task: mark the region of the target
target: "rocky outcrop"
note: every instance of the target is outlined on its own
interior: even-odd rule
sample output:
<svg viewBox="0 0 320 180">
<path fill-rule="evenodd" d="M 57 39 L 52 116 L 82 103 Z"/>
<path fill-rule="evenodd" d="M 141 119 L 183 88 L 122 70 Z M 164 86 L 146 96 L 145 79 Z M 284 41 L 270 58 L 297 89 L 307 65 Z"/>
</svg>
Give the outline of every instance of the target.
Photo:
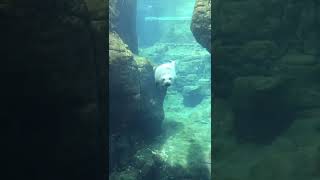
<svg viewBox="0 0 320 180">
<path fill-rule="evenodd" d="M 192 17 L 191 30 L 194 36 L 198 43 L 202 45 L 205 48 L 211 53 L 211 0 L 197 0 L 194 9 L 193 15 Z"/>
<path fill-rule="evenodd" d="M 141 108 L 140 114 L 138 120 L 140 121 L 139 124 L 141 126 L 140 130 L 144 131 L 144 134 L 149 135 L 146 137 L 143 139 L 151 139 L 161 133 L 161 128 L 164 117 L 163 104 L 166 93 L 166 90 L 161 89 L 156 86 L 154 78 L 154 72 L 153 67 L 150 62 L 150 61 L 143 57 L 135 56 L 135 60 L 137 63 L 140 76 L 139 77 L 140 80 Z"/>
<path fill-rule="evenodd" d="M 183 97 L 183 104 L 188 107 L 194 107 L 201 103 L 202 100 L 204 99 L 205 95 L 203 87 L 199 86 L 184 86 L 182 93 Z"/>
<path fill-rule="evenodd" d="M 161 125 L 164 118 L 163 106 L 163 102 L 166 92 L 157 88 L 156 87 L 153 74 L 153 67 L 148 60 L 142 57 L 136 56 L 129 50 L 127 46 L 115 32 L 110 32 L 109 35 L 109 90 L 109 114 L 110 136 L 113 136 L 110 141 L 113 151 L 111 155 L 111 167 L 127 162 L 133 154 L 138 148 L 137 143 L 142 140 L 150 140 L 161 133 Z"/>
<path fill-rule="evenodd" d="M 126 23 L 119 19 L 125 19 L 129 12 L 133 11 L 134 6 L 127 1 L 111 1 L 109 5 L 110 7 L 110 14 L 109 24 L 111 27 L 109 30 L 109 100 L 109 118 L 110 132 L 109 137 L 110 149 L 109 153 L 110 157 L 109 165 L 110 177 L 114 177 L 117 172 L 111 170 L 116 167 L 124 167 L 132 158 L 134 154 L 139 148 L 141 144 L 152 140 L 161 133 L 161 126 L 164 118 L 163 103 L 166 91 L 157 88 L 155 84 L 154 77 L 153 67 L 147 59 L 137 56 L 132 49 L 127 37 L 135 39 L 136 35 L 128 27 L 124 28 L 120 23 Z M 135 18 L 125 20 L 130 24 L 135 23 Z"/>
<path fill-rule="evenodd" d="M 132 52 L 128 49 L 126 44 L 124 44 L 120 37 L 114 31 L 109 34 L 109 87 L 111 87 L 109 90 L 109 95 L 110 99 L 109 103 L 110 109 L 109 113 L 111 128 L 111 132 L 116 131 L 123 126 L 127 128 L 129 122 L 131 118 L 137 114 L 139 110 L 140 96 L 140 83 L 139 74 L 136 62 L 134 60 Z M 115 123 L 118 127 L 117 129 L 113 124 Z M 117 117 L 113 117 L 116 113 Z"/>
<path fill-rule="evenodd" d="M 320 37 L 318 29 L 320 22 L 318 16 L 319 3 L 315 1 L 310 1 L 303 3 L 279 0 L 273 1 L 257 1 L 249 0 L 238 2 L 231 0 L 214 1 L 214 19 L 215 35 L 213 39 L 214 57 L 214 70 L 215 114 L 212 118 L 216 120 L 213 132 L 215 133 L 214 150 L 216 159 L 214 172 L 218 178 L 223 179 L 309 179 L 319 178 L 319 174 L 315 173 L 314 169 L 319 162 L 316 158 L 319 153 L 319 132 L 315 127 L 320 123 L 316 121 L 320 105 L 320 85 L 316 78 L 319 72 L 319 44 L 314 40 Z M 242 172 L 232 175 L 227 172 L 239 170 L 240 167 Z M 224 166 L 225 162 L 233 164 L 232 168 Z M 258 147 L 253 147 L 252 144 L 258 144 Z M 250 152 L 250 157 L 245 155 Z M 299 172 L 294 170 L 299 168 Z M 230 153 L 234 154 L 231 158 Z"/>
<path fill-rule="evenodd" d="M 136 29 L 136 17 L 137 1 L 135 0 L 129 0 L 131 1 L 123 0 L 110 0 L 109 3 L 109 26 L 111 31 L 116 31 L 121 38 L 131 51 L 136 54 L 138 53 L 138 45 Z"/>
<path fill-rule="evenodd" d="M 93 8 L 106 6 L 104 1 L 90 1 L 90 5 L 84 0 L 74 0 L 44 1 L 32 0 L 27 2 L 18 0 L 1 2 L 0 9 L 2 26 L 1 43 L 1 48 L 4 52 L 1 63 L 2 73 L 1 79 L 2 85 L 1 101 L 6 104 L 1 118 L 8 125 L 7 130 L 3 135 L 9 144 L 3 144 L 7 151 L 8 162 L 4 160 L 8 168 L 7 172 L 11 176 L 3 179 L 22 179 L 26 177 L 33 179 L 93 179 L 96 175 L 96 155 L 104 158 L 95 152 L 100 143 L 96 136 L 100 131 L 96 125 L 101 123 L 98 117 L 105 118 L 100 110 L 105 108 L 104 96 L 105 86 L 106 53 L 105 48 L 106 36 L 105 8 Z M 97 93 L 97 88 L 101 94 Z M 11 157 L 10 153 L 14 153 Z"/>
<path fill-rule="evenodd" d="M 239 77 L 235 79 L 234 84 L 232 100 L 232 108 L 235 116 L 234 129 L 237 135 L 238 140 L 254 142 L 259 144 L 264 143 L 269 143 L 282 133 L 285 129 L 289 127 L 292 122 L 295 115 L 295 111 L 296 109 L 292 98 L 290 99 L 285 95 L 288 94 L 290 83 L 290 79 L 278 77 L 248 76 L 250 77 Z"/>
<path fill-rule="evenodd" d="M 144 130 L 155 134 L 159 133 L 162 121 L 164 117 L 162 106 L 165 93 L 158 90 L 155 85 L 153 74 L 153 68 L 149 61 L 142 57 L 138 57 L 131 52 L 115 32 L 109 32 L 109 87 L 111 87 L 109 91 L 110 103 L 110 112 L 111 132 L 115 131 L 116 132 L 125 132 L 129 130 L 127 128 L 139 127 L 139 121 L 144 125 L 139 128 L 139 131 Z M 151 123 L 150 126 L 146 124 Z"/>
</svg>

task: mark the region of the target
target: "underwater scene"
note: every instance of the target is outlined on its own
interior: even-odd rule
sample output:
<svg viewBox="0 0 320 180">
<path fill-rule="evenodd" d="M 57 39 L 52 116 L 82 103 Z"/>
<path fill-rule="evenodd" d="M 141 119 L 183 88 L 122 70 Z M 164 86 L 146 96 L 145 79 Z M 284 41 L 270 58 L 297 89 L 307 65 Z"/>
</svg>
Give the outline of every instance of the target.
<svg viewBox="0 0 320 180">
<path fill-rule="evenodd" d="M 109 126 L 109 178 L 113 180 L 124 180 L 173 179 L 207 180 L 211 179 L 211 62 L 210 45 L 210 29 L 203 33 L 199 32 L 199 27 L 206 26 L 211 29 L 210 22 L 202 25 L 199 21 L 202 15 L 210 17 L 210 1 L 205 2 L 205 9 L 202 2 L 197 4 L 195 0 L 160 0 L 110 0 L 109 5 Z"/>
<path fill-rule="evenodd" d="M 109 67 L 110 103 L 110 121 L 109 154 L 109 177 L 117 179 L 193 179 L 252 180 L 320 180 L 320 175 L 320 47 L 320 23 L 319 12 L 320 4 L 317 0 L 306 1 L 284 0 L 250 0 L 236 1 L 232 0 L 158 1 L 146 1 L 119 1 L 124 11 L 109 3 L 109 43 Z M 172 70 L 169 76 L 157 79 L 160 71 L 167 68 Z"/>
<path fill-rule="evenodd" d="M 214 178 L 225 180 L 320 180 L 320 174 L 320 55 L 319 41 L 320 35 L 319 1 L 271 0 L 243 0 L 239 1 L 229 0 L 215 0 L 213 4 L 212 23 L 214 34 L 212 40 L 212 45 L 214 53 L 214 72 L 213 85 L 214 89 L 213 128 L 213 138 L 212 145 L 214 154 L 213 163 Z"/>
<path fill-rule="evenodd" d="M 14 1 L 4 0 L 0 4 L 3 51 L 2 62 L 3 74 L 1 84 L 3 108 L 1 112 L 4 158 L 0 159 L 6 164 L 3 175 L 9 176 L 1 179 L 40 179 L 49 180 L 78 179 L 99 179 L 101 172 L 110 179 L 180 179 L 184 180 L 205 179 L 244 180 L 320 180 L 320 18 L 319 14 L 320 4 L 318 0 L 299 1 L 295 0 L 189 0 L 155 0 L 151 1 L 123 0 L 109 0 L 107 11 L 105 0 L 47 0 Z M 104 138 L 108 122 L 108 142 Z M 109 13 L 108 25 L 106 21 L 105 12 Z M 104 117 L 108 108 L 109 118 Z M 105 98 L 108 91 L 109 103 Z M 105 36 L 109 26 L 108 38 Z M 210 8 L 212 2 L 212 19 Z M 211 39 L 211 24 L 213 35 Z"/>
<path fill-rule="evenodd" d="M 102 171 L 106 179 L 121 180 L 165 180 L 169 179 L 196 180 L 217 179 L 226 180 L 320 180 L 320 4 L 319 0 L 166 0 L 47 0 L 5 0 L 0 3 L 2 52 L 1 65 L 3 71 L 1 82 L 1 101 L 4 105 L 1 109 L 1 131 L 4 168 L 2 180 L 28 179 L 59 180 L 82 180 L 101 179 Z M 109 12 L 108 25 L 105 12 Z M 211 24 L 213 35 L 211 39 Z M 106 109 L 109 113 L 106 119 Z"/>
</svg>

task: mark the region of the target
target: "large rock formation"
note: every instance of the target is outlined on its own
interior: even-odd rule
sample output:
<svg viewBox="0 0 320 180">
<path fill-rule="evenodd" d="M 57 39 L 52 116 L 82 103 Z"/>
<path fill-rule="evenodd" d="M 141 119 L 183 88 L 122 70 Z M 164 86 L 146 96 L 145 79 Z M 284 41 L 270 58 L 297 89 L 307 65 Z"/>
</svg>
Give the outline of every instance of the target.
<svg viewBox="0 0 320 180">
<path fill-rule="evenodd" d="M 211 0 L 196 0 L 196 2 L 192 18 L 191 29 L 195 38 L 199 44 L 200 44 L 205 48 L 211 53 Z"/>
<path fill-rule="evenodd" d="M 128 2 L 126 1 L 111 1 L 109 5 L 110 7 L 110 14 L 109 24 L 111 28 L 109 30 L 109 98 L 109 121 L 110 129 L 109 140 L 110 156 L 109 167 L 110 172 L 114 167 L 123 167 L 132 159 L 134 154 L 142 143 L 151 140 L 161 133 L 161 125 L 164 118 L 163 103 L 166 91 L 158 89 L 155 85 L 153 67 L 149 61 L 142 57 L 137 56 L 132 52 L 130 47 L 127 43 L 129 39 L 136 36 L 135 34 L 127 34 L 130 38 L 124 38 L 123 34 L 130 32 L 127 28 L 122 28 L 119 21 L 127 10 L 120 7 L 116 4 Z M 135 19 L 131 19 L 130 23 L 135 23 Z M 136 8 L 134 6 L 129 8 Z M 117 173 L 116 171 L 111 173 Z"/>
<path fill-rule="evenodd" d="M 3 145 L 7 159 L 2 159 L 7 166 L 6 173 L 11 176 L 1 179 L 23 179 L 27 177 L 33 179 L 94 179 L 97 174 L 97 162 L 104 159 L 96 151 L 101 142 L 96 135 L 100 132 L 96 125 L 100 124 L 98 116 L 105 118 L 98 110 L 105 109 L 105 104 L 104 100 L 106 59 L 105 44 L 107 44 L 105 34 L 106 30 L 105 13 L 105 2 L 101 0 L 87 2 L 83 0 L 60 0 L 56 1 L 38 0 L 23 1 L 17 0 L 1 2 L 0 8 L 2 32 L 0 36 L 2 46 L 1 65 L 2 70 L 1 81 L 1 102 L 5 103 L 1 119 L 9 127 L 4 127 L 3 135 L 6 140 Z M 98 89 L 101 94 L 96 94 Z"/>
<path fill-rule="evenodd" d="M 145 59 L 137 56 L 132 53 L 123 42 L 116 32 L 110 32 L 109 35 L 109 88 L 109 97 L 111 133 L 122 131 L 120 132 L 127 133 L 129 127 L 130 128 L 139 127 L 137 131 L 145 131 L 149 132 L 145 138 L 158 134 L 161 126 L 161 123 L 164 117 L 162 106 L 165 93 L 165 91 L 161 91 L 156 88 L 153 75 L 153 69 L 151 64 Z M 147 124 L 151 123 L 150 126 Z"/>
<path fill-rule="evenodd" d="M 137 54 L 138 52 L 138 44 L 136 30 L 136 22 L 137 0 L 110 0 L 109 3 L 109 26 L 111 31 L 116 31 L 124 42 L 133 53 Z"/>
<path fill-rule="evenodd" d="M 214 90 L 215 94 L 214 137 L 215 167 L 214 172 L 219 179 L 232 179 L 236 180 L 253 179 L 319 179 L 319 173 L 316 173 L 319 168 L 319 124 L 318 120 L 320 107 L 320 85 L 318 80 L 320 63 L 318 56 L 320 52 L 317 40 L 320 36 L 319 25 L 319 3 L 315 1 L 302 2 L 277 0 L 273 1 L 255 0 L 238 1 L 228 0 L 214 1 L 213 24 L 215 28 L 215 35 L 213 39 L 214 59 Z M 232 174 L 228 172 L 240 172 Z M 233 164 L 227 167 L 226 164 Z"/>
</svg>

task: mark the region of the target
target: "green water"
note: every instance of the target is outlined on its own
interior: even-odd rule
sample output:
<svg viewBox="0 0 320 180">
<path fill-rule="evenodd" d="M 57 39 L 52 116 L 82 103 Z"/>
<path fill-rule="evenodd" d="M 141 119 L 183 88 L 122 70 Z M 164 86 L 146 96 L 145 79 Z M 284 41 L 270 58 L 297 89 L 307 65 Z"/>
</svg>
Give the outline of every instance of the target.
<svg viewBox="0 0 320 180">
<path fill-rule="evenodd" d="M 139 49 L 139 54 L 147 58 L 155 64 L 159 64 L 167 62 L 172 59 L 177 61 L 177 75 L 176 84 L 169 88 L 164 103 L 165 119 L 163 123 L 163 136 L 167 138 L 153 149 L 153 153 L 157 155 L 167 163 L 173 166 L 180 165 L 184 167 L 188 166 L 188 157 L 190 157 L 190 152 L 197 151 L 197 149 L 192 149 L 194 144 L 203 152 L 202 159 L 200 163 L 210 163 L 209 154 L 211 150 L 211 88 L 211 71 L 210 54 L 196 42 L 190 30 L 190 21 L 177 22 L 173 23 L 169 21 L 161 21 L 161 27 L 168 30 L 163 36 L 160 41 L 149 47 Z M 204 98 L 199 104 L 194 107 L 188 107 L 183 104 L 183 90 L 187 87 L 197 87 L 202 86 L 206 94 Z M 199 71 L 194 70 L 201 64 Z"/>
<path fill-rule="evenodd" d="M 164 108 L 166 115 L 164 126 L 169 123 L 173 121 L 176 122 L 181 123 L 181 128 L 174 135 L 170 136 L 167 140 L 162 146 L 160 151 L 165 159 L 169 164 L 174 165 L 178 164 L 183 166 L 187 165 L 188 150 L 193 143 L 200 145 L 204 153 L 206 162 L 211 162 L 208 158 L 211 148 L 211 102 L 210 98 L 207 98 L 194 108 L 184 107 L 182 103 L 182 99 L 181 95 L 177 94 L 169 94 L 166 98 Z"/>
<path fill-rule="evenodd" d="M 165 115 L 165 118 L 162 124 L 162 133 L 152 144 L 144 147 L 136 153 L 135 157 L 145 162 L 151 154 L 162 160 L 164 164 L 157 167 L 165 179 L 176 179 L 190 177 L 193 179 L 208 179 L 208 172 L 211 172 L 211 108 L 211 55 L 200 45 L 196 41 L 190 29 L 193 9 L 196 0 L 174 1 L 163 1 L 163 4 L 157 6 L 164 9 L 157 14 L 149 15 L 144 17 L 146 24 L 140 23 L 144 27 L 137 29 L 144 32 L 138 33 L 143 40 L 139 42 L 139 56 L 145 57 L 156 66 L 174 59 L 176 62 L 176 69 L 177 77 L 173 85 L 168 88 L 163 107 Z M 187 96 L 196 91 L 195 97 Z M 201 97 L 198 102 L 194 100 Z M 192 102 L 190 106 L 187 100 Z M 145 45 L 144 42 L 150 42 Z M 152 6 L 156 9 L 156 5 Z"/>
</svg>

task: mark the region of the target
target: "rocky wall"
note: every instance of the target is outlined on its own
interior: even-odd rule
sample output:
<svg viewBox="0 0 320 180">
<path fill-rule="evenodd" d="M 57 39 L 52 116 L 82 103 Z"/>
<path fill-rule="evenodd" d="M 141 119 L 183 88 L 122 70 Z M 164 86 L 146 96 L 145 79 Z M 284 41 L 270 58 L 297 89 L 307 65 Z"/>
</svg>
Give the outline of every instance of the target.
<svg viewBox="0 0 320 180">
<path fill-rule="evenodd" d="M 319 44 L 317 40 L 320 35 L 318 30 L 319 26 L 319 3 L 315 1 L 300 2 L 289 0 L 266 1 L 262 0 L 256 1 L 251 0 L 241 1 L 226 0 L 222 1 L 218 0 L 213 3 L 214 10 L 212 22 L 216 34 L 213 38 L 214 60 L 214 68 L 215 76 L 213 80 L 215 96 L 214 115 L 214 135 L 215 169 L 216 177 L 222 179 L 319 179 L 319 174 L 314 172 L 318 169 L 319 143 L 319 132 L 316 127 L 320 125 L 317 119 L 319 110 L 320 84 L 316 77 L 319 72 Z M 226 166 L 225 161 L 232 165 Z"/>
<path fill-rule="evenodd" d="M 110 132 L 109 137 L 109 155 L 110 159 L 109 164 L 109 171 L 112 173 L 118 173 L 112 170 L 117 167 L 126 167 L 127 164 L 142 144 L 150 142 L 161 133 L 162 122 L 164 118 L 163 103 L 166 91 L 156 88 L 154 77 L 153 67 L 147 59 L 137 56 L 128 42 L 128 38 L 124 37 L 122 33 L 130 33 L 126 35 L 130 38 L 136 38 L 136 34 L 132 34 L 130 30 L 120 25 L 126 16 L 127 10 L 119 5 L 123 3 L 128 8 L 132 10 L 136 6 L 128 6 L 127 1 L 110 1 L 109 6 L 109 23 L 110 27 L 109 32 L 109 108 L 109 128 Z M 135 24 L 135 18 L 127 19 L 129 24 Z"/>
<path fill-rule="evenodd" d="M 193 34 L 198 43 L 202 45 L 205 48 L 211 53 L 211 0 L 196 0 L 196 1 L 193 13 L 191 27 L 190 27 Z"/>
<path fill-rule="evenodd" d="M 100 164 L 96 157 L 104 158 L 97 151 L 100 142 L 97 135 L 102 130 L 96 127 L 97 123 L 103 126 L 97 116 L 103 117 L 100 107 L 104 108 L 106 104 L 100 104 L 104 99 L 103 94 L 97 93 L 97 89 L 105 91 L 105 70 L 106 66 L 105 35 L 106 30 L 105 13 L 105 1 L 99 0 L 87 2 L 83 0 L 59 0 L 55 1 L 45 0 L 40 1 L 36 0 L 24 1 L 2 1 L 0 6 L 1 22 L 1 48 L 3 52 L 1 60 L 2 77 L 1 101 L 5 104 L 1 118 L 6 126 L 3 136 L 5 140 L 3 145 L 6 152 L 3 161 L 7 164 L 6 168 L 7 179 L 91 179 L 102 173 L 96 163 Z"/>
<path fill-rule="evenodd" d="M 133 53 L 137 54 L 138 52 L 138 43 L 136 29 L 136 24 L 137 4 L 137 0 L 110 0 L 109 3 L 109 26 L 112 31 L 116 31 L 124 42 Z"/>
</svg>

